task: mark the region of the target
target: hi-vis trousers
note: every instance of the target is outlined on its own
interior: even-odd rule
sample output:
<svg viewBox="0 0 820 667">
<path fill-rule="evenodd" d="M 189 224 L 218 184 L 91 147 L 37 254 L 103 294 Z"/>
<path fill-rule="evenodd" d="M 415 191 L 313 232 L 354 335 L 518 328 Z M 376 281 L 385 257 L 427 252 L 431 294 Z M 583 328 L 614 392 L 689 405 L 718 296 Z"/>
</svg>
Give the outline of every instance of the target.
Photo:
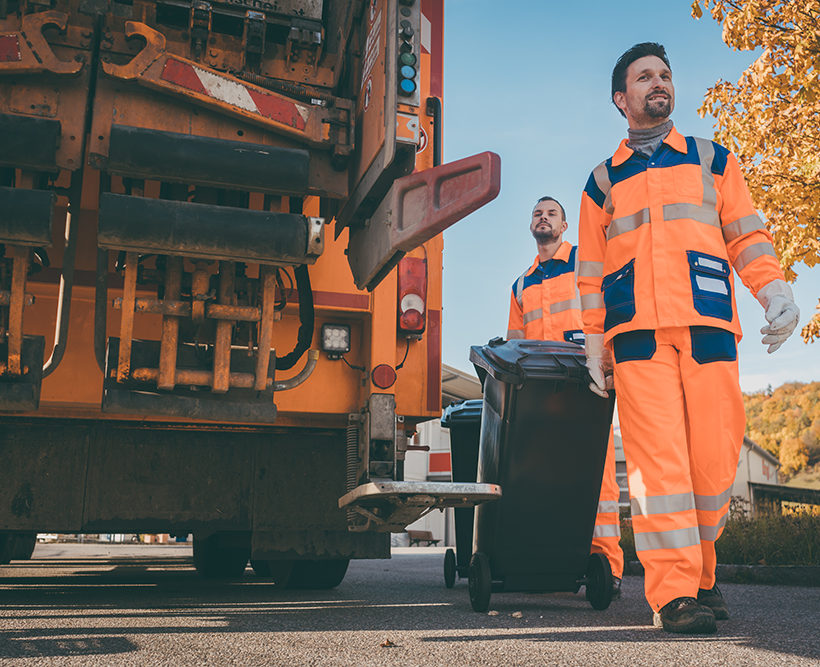
<svg viewBox="0 0 820 667">
<path fill-rule="evenodd" d="M 601 553 L 606 556 L 610 564 L 613 576 L 620 578 L 623 576 L 624 559 L 622 550 L 620 546 L 620 522 L 619 501 L 620 491 L 616 479 L 614 439 L 613 431 L 611 427 L 608 442 L 605 465 L 594 530 L 591 551 Z"/>
<path fill-rule="evenodd" d="M 715 544 L 725 524 L 745 426 L 745 415 L 738 377 L 737 350 L 734 335 L 721 329 L 700 326 L 637 331 L 620 334 L 613 339 L 614 377 L 628 478 L 637 554 L 645 569 L 645 589 L 647 600 L 655 611 L 677 597 L 696 597 L 699 589 L 711 589 L 715 582 Z"/>
</svg>

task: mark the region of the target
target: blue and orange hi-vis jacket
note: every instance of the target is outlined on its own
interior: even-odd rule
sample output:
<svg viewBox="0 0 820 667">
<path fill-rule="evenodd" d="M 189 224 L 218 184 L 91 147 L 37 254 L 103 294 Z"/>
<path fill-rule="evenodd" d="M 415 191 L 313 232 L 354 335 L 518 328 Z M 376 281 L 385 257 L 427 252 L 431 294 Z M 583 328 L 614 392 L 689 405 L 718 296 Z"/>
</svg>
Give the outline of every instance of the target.
<svg viewBox="0 0 820 667">
<path fill-rule="evenodd" d="M 564 241 L 556 252 L 553 258 L 541 264 L 537 256 L 530 268 L 515 281 L 512 288 L 507 339 L 519 339 L 565 341 L 583 344 L 581 305 L 576 285 L 577 248 Z"/>
<path fill-rule="evenodd" d="M 709 140 L 682 136 L 674 128 L 650 158 L 631 150 L 623 140 L 615 154 L 593 170 L 582 196 L 579 230 L 579 258 L 578 279 L 585 334 L 604 334 L 607 343 L 620 332 L 683 326 L 709 326 L 731 331 L 739 341 L 741 333 L 734 296 L 732 266 L 753 294 L 772 280 L 784 278 L 769 233 L 756 212 L 735 156 L 723 147 Z"/>
</svg>

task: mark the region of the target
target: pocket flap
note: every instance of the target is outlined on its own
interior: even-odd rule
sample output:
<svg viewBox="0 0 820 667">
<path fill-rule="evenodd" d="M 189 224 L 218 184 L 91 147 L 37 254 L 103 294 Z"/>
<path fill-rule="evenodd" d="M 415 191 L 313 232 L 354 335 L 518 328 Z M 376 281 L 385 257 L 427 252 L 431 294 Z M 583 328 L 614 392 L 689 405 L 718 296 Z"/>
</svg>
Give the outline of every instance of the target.
<svg viewBox="0 0 820 667">
<path fill-rule="evenodd" d="M 691 269 L 699 273 L 708 274 L 725 278 L 730 276 L 731 270 L 729 263 L 725 259 L 694 251 L 687 251 L 688 261 Z"/>
<path fill-rule="evenodd" d="M 618 281 L 628 276 L 634 272 L 634 264 L 635 260 L 634 258 L 618 270 L 605 276 L 602 281 L 602 285 L 601 287 L 602 291 L 606 290 Z"/>
</svg>

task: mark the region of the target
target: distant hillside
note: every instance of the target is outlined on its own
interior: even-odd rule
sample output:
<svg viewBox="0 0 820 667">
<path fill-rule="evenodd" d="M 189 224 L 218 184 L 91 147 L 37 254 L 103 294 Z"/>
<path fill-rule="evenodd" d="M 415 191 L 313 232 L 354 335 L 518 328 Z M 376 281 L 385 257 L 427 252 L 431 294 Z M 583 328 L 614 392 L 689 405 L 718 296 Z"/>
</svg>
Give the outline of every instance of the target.
<svg viewBox="0 0 820 667">
<path fill-rule="evenodd" d="M 746 434 L 756 443 L 779 458 L 783 467 L 780 471 L 789 478 L 798 472 L 820 464 L 820 382 L 806 383 L 787 383 L 775 389 L 744 395 L 744 399 L 747 421 Z"/>
</svg>

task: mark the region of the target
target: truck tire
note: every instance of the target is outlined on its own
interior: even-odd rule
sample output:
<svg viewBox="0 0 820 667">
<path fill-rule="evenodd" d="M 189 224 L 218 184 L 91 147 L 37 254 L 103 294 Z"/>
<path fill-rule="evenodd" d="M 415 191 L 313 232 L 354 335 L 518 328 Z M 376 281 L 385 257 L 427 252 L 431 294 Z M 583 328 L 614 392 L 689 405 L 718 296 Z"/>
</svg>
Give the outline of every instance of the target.
<svg viewBox="0 0 820 667">
<path fill-rule="evenodd" d="M 15 544 L 12 556 L 12 560 L 19 560 L 26 561 L 31 559 L 36 545 L 36 533 L 31 533 L 27 534 L 21 534 L 16 536 L 16 544 Z"/>
<path fill-rule="evenodd" d="M 10 533 L 0 533 L 0 565 L 8 564 L 11 561 L 16 541 L 15 536 Z"/>
<path fill-rule="evenodd" d="M 276 586 L 282 588 L 287 588 L 291 576 L 294 560 L 261 560 L 251 559 L 251 565 L 256 575 L 260 577 L 271 579 Z"/>
<path fill-rule="evenodd" d="M 236 578 L 241 576 L 244 572 L 249 559 L 249 547 L 227 547 L 219 545 L 219 535 L 214 534 L 206 538 L 198 538 L 194 535 L 193 546 L 193 560 L 195 569 L 203 578 Z"/>
<path fill-rule="evenodd" d="M 293 562 L 293 567 L 286 588 L 294 590 L 300 589 L 307 590 L 324 590 L 333 588 L 339 585 L 343 580 L 349 565 L 349 559 L 332 559 L 328 560 L 298 560 Z"/>
</svg>

